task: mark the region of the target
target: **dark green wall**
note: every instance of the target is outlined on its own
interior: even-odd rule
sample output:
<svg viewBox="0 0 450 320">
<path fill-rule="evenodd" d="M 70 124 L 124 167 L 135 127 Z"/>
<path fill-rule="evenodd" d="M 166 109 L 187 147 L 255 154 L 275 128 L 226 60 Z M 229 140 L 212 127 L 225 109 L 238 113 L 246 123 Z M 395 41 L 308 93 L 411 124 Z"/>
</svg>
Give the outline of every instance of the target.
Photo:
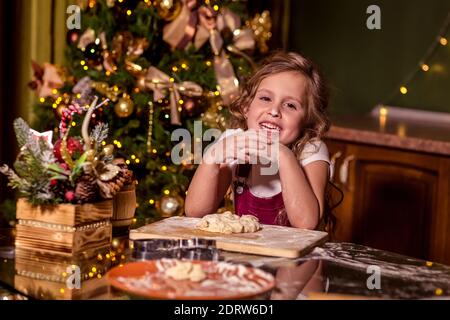
<svg viewBox="0 0 450 320">
<path fill-rule="evenodd" d="M 438 33 L 450 9 L 450 0 L 324 0 L 291 0 L 291 8 L 290 49 L 301 52 L 313 59 L 321 68 L 331 85 L 332 89 L 331 111 L 333 115 L 348 114 L 365 114 L 380 102 L 405 107 L 450 112 L 450 45 L 439 47 L 429 64 L 431 69 L 427 73 L 419 72 L 410 84 L 408 95 L 401 95 L 398 88 L 403 79 L 415 68 Z M 366 26 L 366 9 L 371 3 L 381 7 L 381 30 L 368 30 Z M 450 30 L 446 32 L 450 41 Z"/>
</svg>

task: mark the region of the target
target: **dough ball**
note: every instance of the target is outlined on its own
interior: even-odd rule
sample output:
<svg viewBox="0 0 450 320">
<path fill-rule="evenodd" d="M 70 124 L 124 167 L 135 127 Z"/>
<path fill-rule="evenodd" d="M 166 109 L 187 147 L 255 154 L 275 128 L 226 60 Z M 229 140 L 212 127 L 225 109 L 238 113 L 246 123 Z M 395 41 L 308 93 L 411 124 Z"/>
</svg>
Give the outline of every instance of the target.
<svg viewBox="0 0 450 320">
<path fill-rule="evenodd" d="M 202 269 L 201 265 L 192 263 L 187 261 L 188 262 L 177 261 L 175 266 L 172 267 L 165 270 L 165 275 L 176 280 L 189 280 L 195 282 L 199 282 L 205 279 L 206 276 Z"/>
<path fill-rule="evenodd" d="M 221 214 L 212 214 L 204 216 L 199 222 L 196 226 L 196 228 L 207 231 L 221 233 L 226 234 L 237 233 L 256 232 L 261 228 L 259 222 L 258 218 L 252 215 L 245 215 L 241 217 L 236 215 L 229 211 L 227 211 Z"/>
</svg>

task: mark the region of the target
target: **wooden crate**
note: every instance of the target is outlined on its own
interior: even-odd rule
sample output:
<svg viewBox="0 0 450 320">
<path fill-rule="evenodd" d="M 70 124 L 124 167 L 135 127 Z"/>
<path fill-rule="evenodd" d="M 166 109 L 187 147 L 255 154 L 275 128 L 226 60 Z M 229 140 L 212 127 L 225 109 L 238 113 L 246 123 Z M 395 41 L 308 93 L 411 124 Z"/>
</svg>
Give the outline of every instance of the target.
<svg viewBox="0 0 450 320">
<path fill-rule="evenodd" d="M 25 199 L 24 198 L 20 198 L 17 203 L 16 212 L 16 218 L 24 220 L 32 220 L 56 224 L 72 226 L 100 221 L 109 219 L 112 217 L 113 209 L 113 200 L 106 200 L 101 202 L 76 205 L 72 204 L 42 205 L 34 206 Z"/>
<path fill-rule="evenodd" d="M 69 204 L 49 205 L 41 205 L 37 206 L 31 205 L 26 199 L 20 198 L 17 203 L 16 215 L 18 222 L 16 229 L 16 247 L 24 249 L 33 249 L 56 253 L 61 255 L 72 256 L 87 250 L 93 250 L 110 244 L 112 236 L 112 227 L 110 221 L 113 211 L 113 200 L 106 200 L 101 202 L 78 205 Z"/>
<path fill-rule="evenodd" d="M 36 249 L 49 252 L 57 252 L 63 255 L 72 256 L 83 251 L 100 248 L 111 243 L 112 237 L 112 227 L 109 221 L 99 222 L 79 227 L 68 227 L 66 230 L 64 226 L 58 225 L 46 225 L 39 222 L 28 220 L 19 220 L 16 229 L 16 247 L 26 249 Z"/>
</svg>

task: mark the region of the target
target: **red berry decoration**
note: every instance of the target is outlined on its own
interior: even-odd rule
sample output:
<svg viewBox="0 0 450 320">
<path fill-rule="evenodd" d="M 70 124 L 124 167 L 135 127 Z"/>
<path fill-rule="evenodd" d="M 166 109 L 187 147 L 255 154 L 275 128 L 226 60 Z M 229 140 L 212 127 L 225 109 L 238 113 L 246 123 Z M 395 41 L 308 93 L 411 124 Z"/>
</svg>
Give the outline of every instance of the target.
<svg viewBox="0 0 450 320">
<path fill-rule="evenodd" d="M 70 155 L 73 156 L 77 154 L 75 153 L 79 153 L 82 154 L 84 151 L 83 145 L 80 139 L 72 137 L 69 137 L 67 141 L 67 149 Z M 58 139 L 54 146 L 53 152 L 55 157 L 56 157 L 59 162 L 64 162 L 64 161 L 61 155 L 61 145 L 62 139 Z"/>
<path fill-rule="evenodd" d="M 75 192 L 73 191 L 67 191 L 65 194 L 65 198 L 68 202 L 72 202 L 75 198 Z"/>
</svg>

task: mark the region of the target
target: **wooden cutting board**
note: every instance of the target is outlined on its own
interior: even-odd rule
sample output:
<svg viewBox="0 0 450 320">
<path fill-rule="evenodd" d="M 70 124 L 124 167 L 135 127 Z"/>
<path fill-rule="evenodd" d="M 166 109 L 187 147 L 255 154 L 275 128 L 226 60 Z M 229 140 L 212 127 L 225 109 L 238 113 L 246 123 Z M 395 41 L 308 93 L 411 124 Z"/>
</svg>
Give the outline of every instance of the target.
<svg viewBox="0 0 450 320">
<path fill-rule="evenodd" d="M 217 248 L 228 251 L 279 257 L 296 258 L 305 255 L 315 247 L 324 243 L 329 238 L 326 232 L 308 230 L 288 227 L 269 225 L 262 225 L 262 230 L 252 233 L 228 234 L 220 234 L 196 229 L 195 225 L 199 222 L 200 218 L 177 217 L 179 216 L 165 219 L 130 231 L 130 239 L 133 240 L 154 238 L 171 239 L 177 239 L 202 238 L 215 240 Z"/>
</svg>

